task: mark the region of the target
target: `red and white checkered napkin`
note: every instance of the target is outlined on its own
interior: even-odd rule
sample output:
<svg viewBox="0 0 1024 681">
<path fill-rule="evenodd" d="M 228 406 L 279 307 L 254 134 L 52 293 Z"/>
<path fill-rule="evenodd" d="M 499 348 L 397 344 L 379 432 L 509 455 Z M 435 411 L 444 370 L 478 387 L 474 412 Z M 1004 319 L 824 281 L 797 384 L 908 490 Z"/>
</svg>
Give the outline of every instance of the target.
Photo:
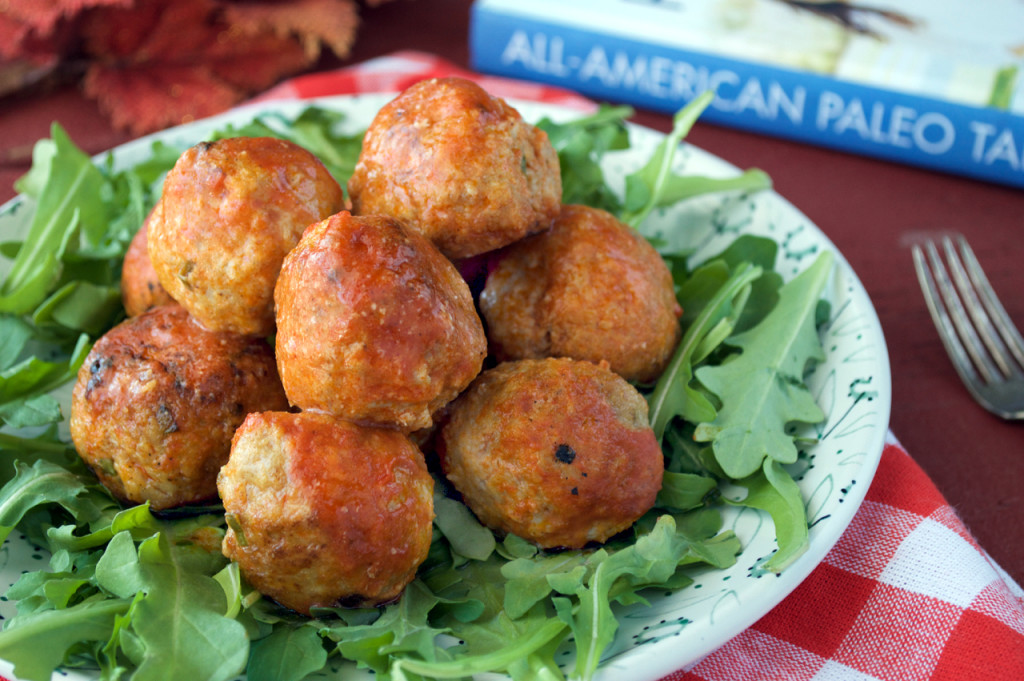
<svg viewBox="0 0 1024 681">
<path fill-rule="evenodd" d="M 256 97 L 253 101 L 272 99 L 305 99 L 335 95 L 381 92 L 399 92 L 422 79 L 458 76 L 474 80 L 490 93 L 501 98 L 540 102 L 582 110 L 591 110 L 596 107 L 593 101 L 561 88 L 495 76 L 489 76 L 468 71 L 433 55 L 412 51 L 402 51 L 336 70 L 299 76 L 280 84 Z"/>
<path fill-rule="evenodd" d="M 893 437 L 889 438 L 868 495 L 845 533 L 825 559 L 794 592 L 758 622 L 697 663 L 669 675 L 663 681 L 870 680 L 1024 681 L 1024 592 L 980 548 L 933 483 Z M 586 109 L 594 108 L 591 101 L 557 88 L 470 73 L 433 56 L 414 52 L 402 52 L 339 70 L 295 78 L 265 93 L 259 99 L 296 98 L 402 90 L 418 80 L 431 77 L 460 76 L 474 79 L 495 95 Z"/>
</svg>

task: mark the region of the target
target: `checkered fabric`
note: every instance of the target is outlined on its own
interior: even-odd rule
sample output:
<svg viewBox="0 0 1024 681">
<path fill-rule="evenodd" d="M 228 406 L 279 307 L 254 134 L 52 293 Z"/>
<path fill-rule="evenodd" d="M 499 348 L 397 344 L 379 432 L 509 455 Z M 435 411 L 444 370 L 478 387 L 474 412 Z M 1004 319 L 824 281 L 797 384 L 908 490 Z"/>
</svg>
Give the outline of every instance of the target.
<svg viewBox="0 0 1024 681">
<path fill-rule="evenodd" d="M 336 95 L 378 92 L 399 92 L 425 78 L 462 77 L 474 80 L 490 93 L 501 98 L 534 101 L 581 110 L 591 110 L 596 108 L 593 101 L 561 88 L 513 79 L 485 75 L 467 71 L 433 55 L 412 51 L 399 51 L 387 56 L 331 71 L 314 73 L 293 78 L 257 96 L 253 101 L 262 101 L 274 99 L 306 99 Z"/>
</svg>

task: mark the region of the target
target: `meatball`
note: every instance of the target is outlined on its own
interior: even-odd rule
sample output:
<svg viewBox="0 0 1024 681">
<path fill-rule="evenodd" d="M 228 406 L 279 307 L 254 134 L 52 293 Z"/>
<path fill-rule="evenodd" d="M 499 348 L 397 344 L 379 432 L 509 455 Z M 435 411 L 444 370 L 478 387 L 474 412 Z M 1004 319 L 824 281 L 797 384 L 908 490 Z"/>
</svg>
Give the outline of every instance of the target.
<svg viewBox="0 0 1024 681">
<path fill-rule="evenodd" d="M 397 599 L 427 556 L 431 543 L 433 512 L 433 482 L 420 452 L 405 435 L 393 429 L 363 427 L 319 412 L 250 414 L 234 436 L 230 458 L 217 479 L 229 526 L 222 547 L 224 555 L 238 563 L 249 582 L 260 592 L 301 613 L 309 615 L 312 608 L 335 606 L 367 607 Z"/>
<path fill-rule="evenodd" d="M 493 354 L 500 360 L 549 357 L 568 357 L 596 362 L 607 361 L 611 369 L 631 381 L 648 382 L 657 378 L 668 364 L 681 335 L 679 320 L 682 310 L 676 299 L 672 276 L 662 258 L 641 235 L 605 211 L 580 205 L 566 205 L 549 231 L 527 238 L 497 255 L 479 300 Z"/>
<path fill-rule="evenodd" d="M 306 227 L 343 208 L 342 188 L 313 154 L 290 142 L 277 139 L 240 137 L 201 143 L 184 152 L 166 178 L 161 199 L 162 219 L 151 225 L 148 251 L 162 286 L 208 329 L 266 336 L 274 331 L 273 288 L 284 256 L 295 245 Z"/>
<path fill-rule="evenodd" d="M 561 178 L 558 158 L 545 132 L 523 121 L 519 113 L 500 98 L 494 97 L 473 82 L 458 78 L 424 80 L 410 87 L 381 109 L 366 132 L 360 157 L 347 186 L 355 214 L 384 214 L 401 219 L 430 239 L 447 256 L 456 260 L 492 250 L 548 227 L 558 213 L 561 196 Z"/>
<path fill-rule="evenodd" d="M 121 281 L 122 300 L 127 315 L 133 317 L 155 307 L 175 302 L 160 283 L 148 254 L 148 229 L 152 222 L 160 219 L 159 202 L 149 214 L 131 241 L 125 255 L 122 268 Z"/>
<path fill-rule="evenodd" d="M 70 424 L 71 435 L 78 452 L 112 494 L 125 502 L 150 502 L 152 509 L 160 510 L 211 500 L 216 497 L 216 475 L 229 456 L 232 434 L 248 412 L 287 408 L 287 401 L 278 378 L 272 350 L 265 340 L 203 329 L 179 305 L 166 305 L 129 319 L 109 331 L 96 342 L 80 370 L 73 390 Z"/>
<path fill-rule="evenodd" d="M 486 337 L 467 285 L 453 265 L 430 242 L 392 218 L 376 216 L 355 216 L 344 211 L 310 227 L 284 262 L 275 293 L 277 309 L 276 351 L 279 371 L 290 403 L 303 409 L 324 411 L 362 423 L 394 425 L 408 432 L 431 426 L 434 414 L 464 389 L 480 371 L 486 352 Z"/>
<path fill-rule="evenodd" d="M 442 470 L 481 522 L 495 530 L 515 534 L 544 548 L 580 548 L 590 542 L 602 542 L 630 526 L 653 505 L 661 486 L 664 464 L 658 442 L 648 422 L 647 403 L 632 385 L 602 365 L 562 358 L 505 362 L 482 373 L 466 392 L 450 405 L 448 420 L 442 428 L 438 449 Z"/>
</svg>

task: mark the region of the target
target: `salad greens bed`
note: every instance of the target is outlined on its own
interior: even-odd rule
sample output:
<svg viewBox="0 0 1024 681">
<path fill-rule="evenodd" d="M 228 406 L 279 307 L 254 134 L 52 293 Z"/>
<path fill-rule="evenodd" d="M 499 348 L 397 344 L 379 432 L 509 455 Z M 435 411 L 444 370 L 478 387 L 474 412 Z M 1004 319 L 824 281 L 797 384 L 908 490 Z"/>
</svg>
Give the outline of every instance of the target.
<svg viewBox="0 0 1024 681">
<path fill-rule="evenodd" d="M 564 679 L 555 650 L 574 650 L 573 678 L 590 679 L 618 627 L 613 605 L 646 603 L 645 593 L 685 588 L 693 565 L 728 567 L 741 549 L 736 535 L 722 529 L 721 504 L 745 505 L 766 511 L 774 522 L 779 548 L 761 567 L 780 572 L 808 546 L 807 520 L 800 491 L 784 466 L 798 458 L 794 424 L 820 422 L 823 416 L 802 381 L 809 364 L 823 357 L 816 330 L 831 254 L 825 253 L 788 284 L 773 269 L 777 245 L 769 239 L 741 235 L 724 252 L 700 262 L 653 239 L 672 271 L 682 308 L 684 335 L 669 368 L 655 385 L 638 386 L 649 399 L 651 422 L 663 446 L 667 467 L 656 507 L 629 532 L 594 550 L 544 552 L 514 536 L 494 537 L 437 479 L 435 537 L 428 559 L 399 602 L 371 610 L 323 609 L 312 619 L 298 616 L 259 596 L 218 550 L 225 529 L 222 509 L 214 506 L 161 514 L 117 504 L 82 463 L 58 426 L 65 417 L 52 391 L 73 381 L 92 341 L 122 318 L 118 272 L 125 249 L 159 194 L 160 181 L 183 150 L 156 141 L 149 161 L 117 171 L 110 158 L 94 164 L 55 124 L 51 138 L 37 143 L 32 170 L 16 184 L 34 212 L 24 241 L 0 245 L 2 255 L 13 260 L 0 292 L 0 541 L 16 530 L 52 556 L 47 570 L 23 574 L 5 595 L 18 609 L 0 633 L 0 654 L 22 679 L 47 680 L 56 668 L 89 668 L 101 679 L 230 679 L 243 672 L 252 680 L 291 681 L 317 673 L 329 676 L 352 662 L 388 680 L 465 678 L 484 671 L 504 672 L 515 679 Z M 621 196 L 606 184 L 601 165 L 604 156 L 629 147 L 628 108 L 603 107 L 592 115 L 565 123 L 540 121 L 560 155 L 565 201 L 603 207 L 641 231 L 649 213 L 699 194 L 729 190 L 752 193 L 771 185 L 757 169 L 726 180 L 677 175 L 671 168 L 673 153 L 709 100 L 706 94 L 676 115 L 674 128 L 643 168 L 628 176 Z M 359 153 L 361 137 L 336 134 L 342 114 L 313 106 L 292 120 L 270 113 L 216 135 L 273 135 L 289 138 L 316 153 L 344 186 Z"/>
</svg>

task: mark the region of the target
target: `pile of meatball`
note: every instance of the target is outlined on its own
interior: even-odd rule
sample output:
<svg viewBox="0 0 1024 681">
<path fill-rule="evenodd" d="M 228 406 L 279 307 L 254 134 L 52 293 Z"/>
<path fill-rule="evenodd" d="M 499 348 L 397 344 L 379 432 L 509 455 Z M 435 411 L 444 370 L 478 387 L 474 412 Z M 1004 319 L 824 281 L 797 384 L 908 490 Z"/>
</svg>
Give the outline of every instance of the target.
<svg viewBox="0 0 1024 681">
<path fill-rule="evenodd" d="M 133 241 L 124 261 L 122 287 L 127 319 L 98 339 L 77 376 L 70 429 L 78 453 L 112 494 L 127 504 L 148 503 L 155 512 L 221 501 L 227 524 L 222 550 L 259 592 L 304 615 L 320 607 L 374 606 L 397 599 L 427 556 L 432 537 L 434 476 L 442 476 L 483 524 L 500 534 L 513 533 L 545 549 L 578 548 L 605 541 L 628 528 L 655 503 L 665 465 L 638 386 L 661 374 L 681 336 L 672 278 L 662 259 L 640 235 L 606 212 L 580 205 L 562 205 L 559 160 L 546 134 L 523 120 L 515 109 L 469 81 L 455 78 L 420 81 L 382 107 L 366 131 L 362 152 L 345 192 L 314 155 L 292 143 L 272 138 L 233 138 L 201 143 L 184 152 L 166 178 L 160 199 Z M 460 272 L 483 268 L 486 277 L 472 289 Z"/>
</svg>

